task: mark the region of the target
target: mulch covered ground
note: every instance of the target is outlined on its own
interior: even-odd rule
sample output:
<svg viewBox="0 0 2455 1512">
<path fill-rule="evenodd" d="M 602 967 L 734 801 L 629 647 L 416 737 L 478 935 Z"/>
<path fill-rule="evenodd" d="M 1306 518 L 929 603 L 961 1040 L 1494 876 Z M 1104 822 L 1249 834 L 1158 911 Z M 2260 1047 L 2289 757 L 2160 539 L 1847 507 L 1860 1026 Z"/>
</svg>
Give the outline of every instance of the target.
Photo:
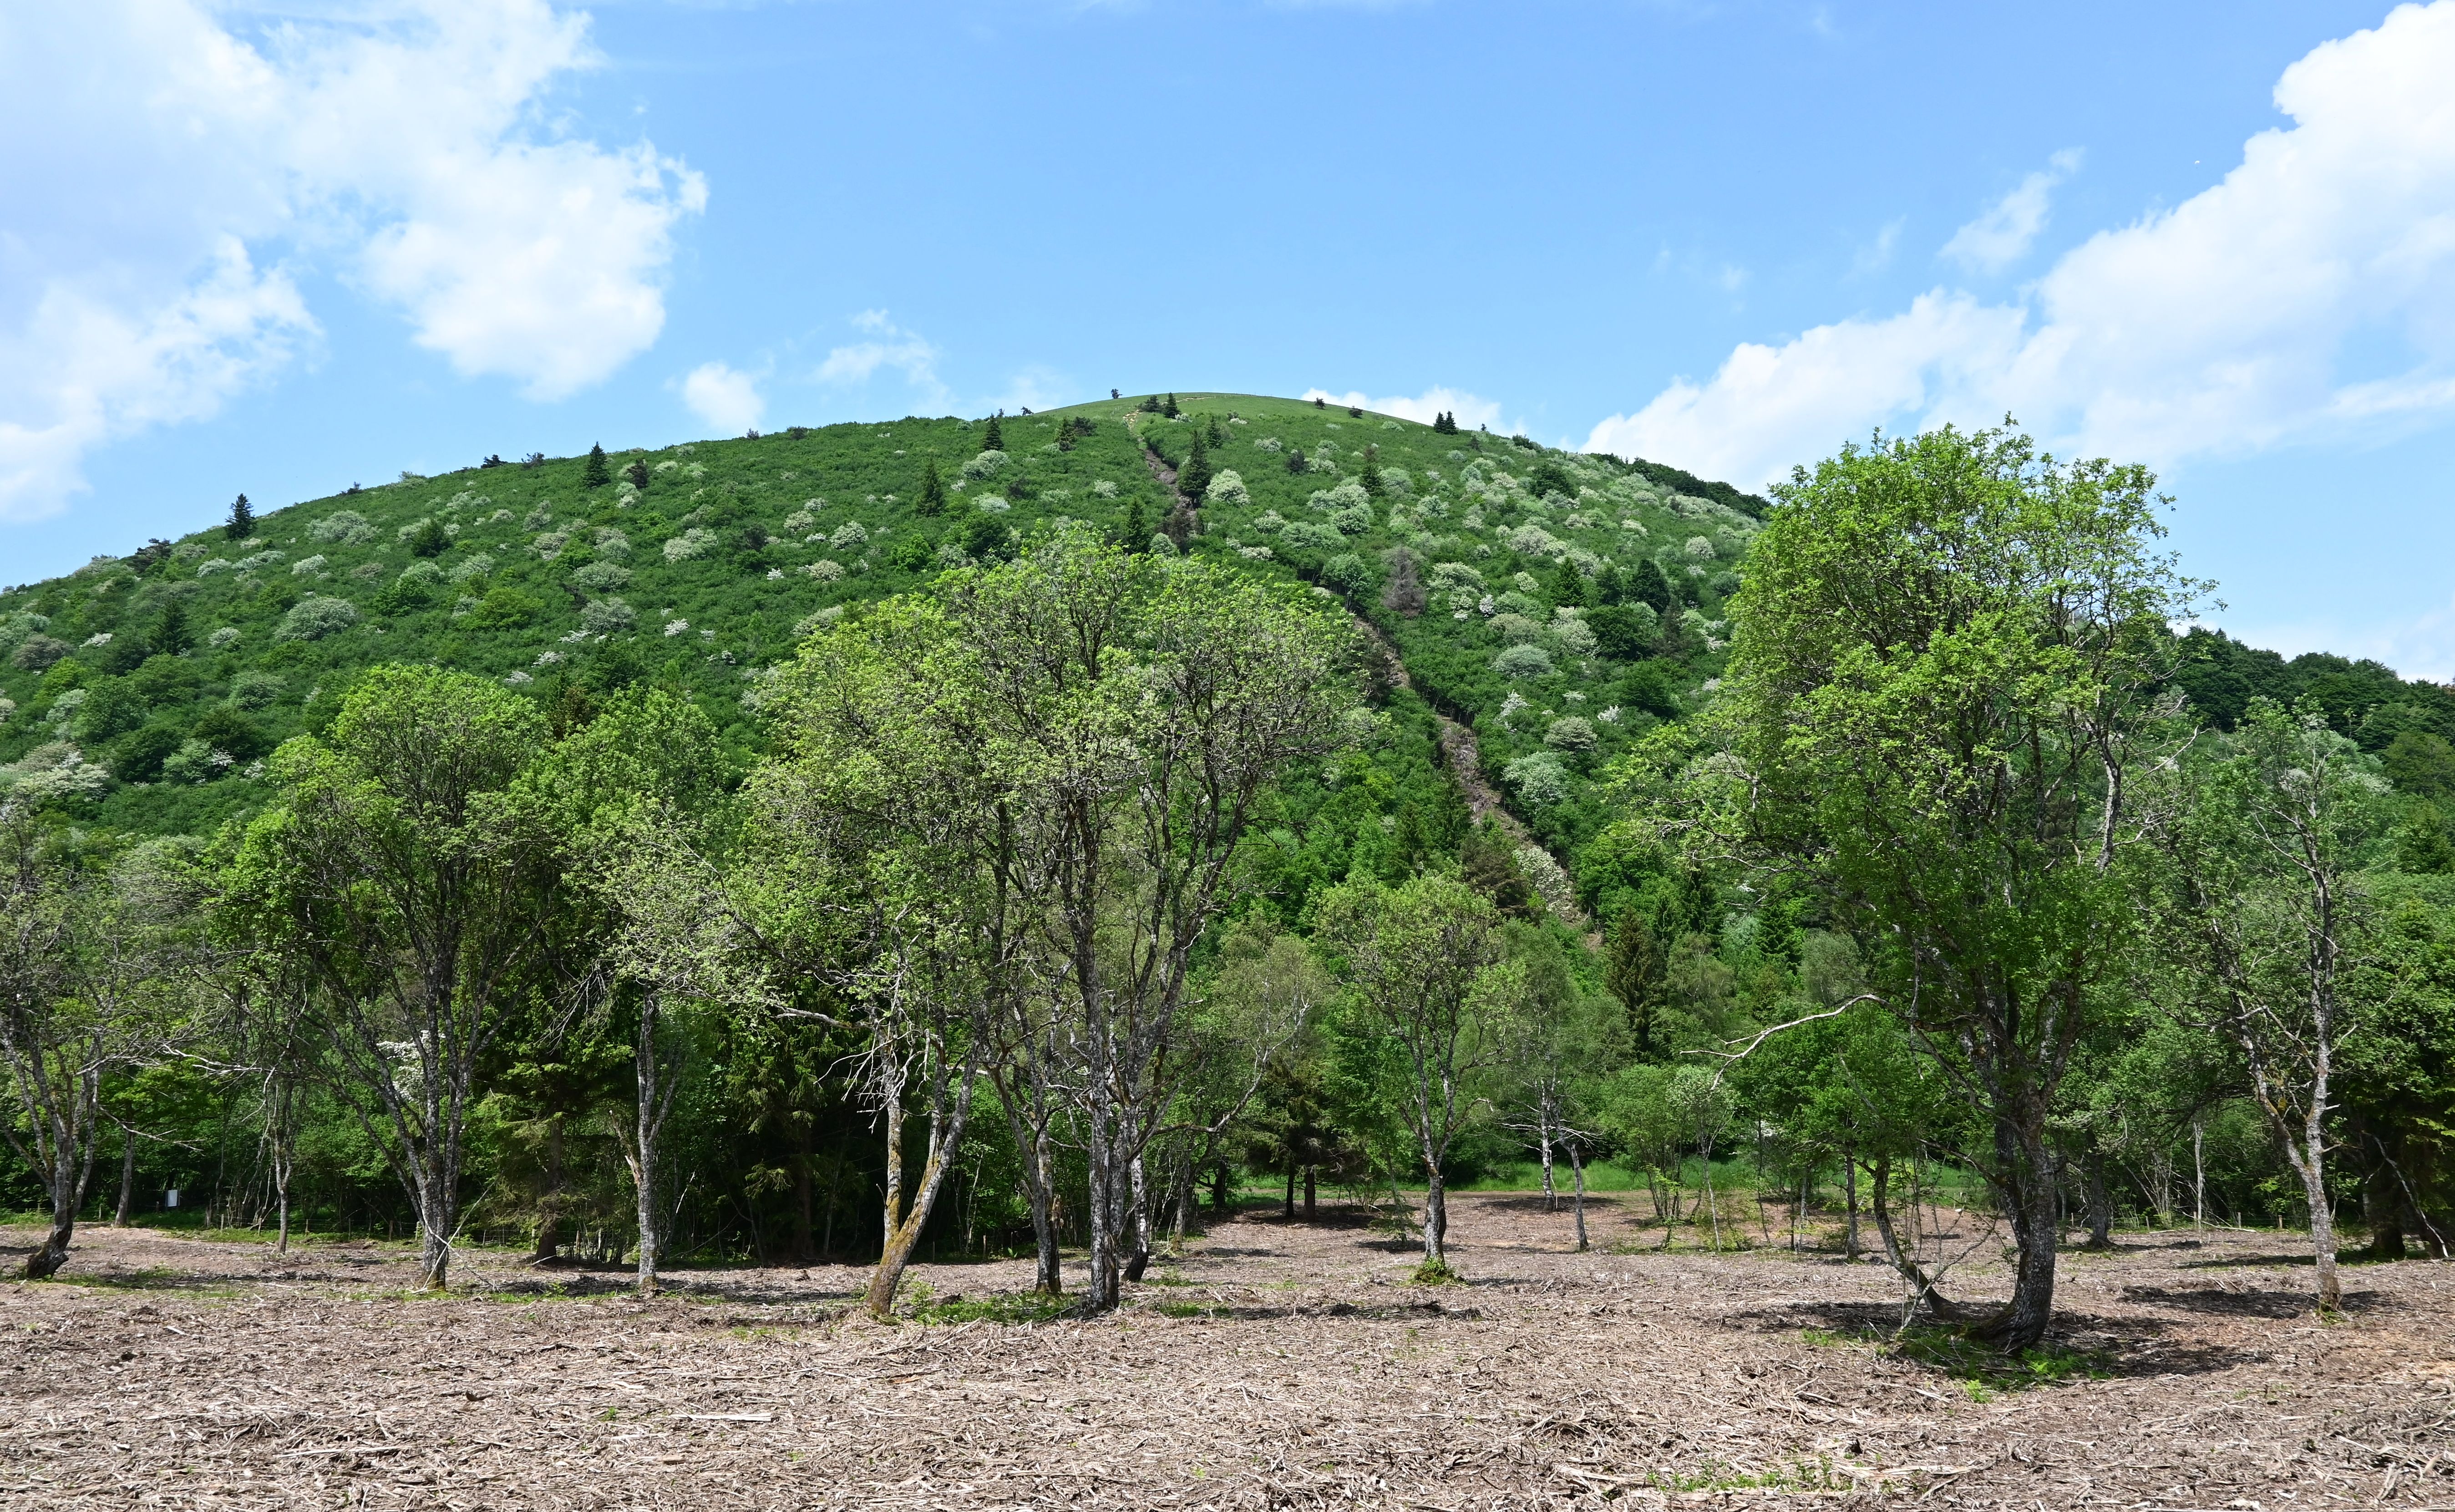
<svg viewBox="0 0 2455 1512">
<path fill-rule="evenodd" d="M 2066 1254 L 2055 1355 L 2018 1379 L 1936 1346 L 1907 1354 L 1881 1339 L 1898 1320 L 1898 1288 L 1884 1267 L 1773 1248 L 1721 1256 L 1658 1249 L 1616 1209 L 1600 1209 L 1594 1252 L 1572 1254 L 1568 1219 L 1531 1197 L 1455 1199 L 1457 1286 L 1407 1285 L 1413 1258 L 1352 1220 L 1288 1225 L 1267 1214 L 1220 1224 L 1099 1321 L 871 1323 L 845 1316 L 862 1276 L 851 1268 L 694 1270 L 648 1304 L 619 1293 L 619 1277 L 529 1270 L 506 1255 L 465 1256 L 448 1299 L 410 1297 L 411 1260 L 390 1247 L 206 1243 L 140 1232 L 85 1231 L 62 1281 L 0 1285 L 0 1506 L 782 1508 L 1396 1506 L 1476 1509 L 1848 1500 L 1938 1507 L 2455 1506 L 2455 1266 L 2422 1260 L 2348 1269 L 2349 1319 L 2323 1326 L 2304 1304 L 2308 1269 L 2275 1234 L 2132 1236 L 2113 1255 Z M 1027 1287 L 1026 1262 L 916 1268 L 944 1317 Z M 2000 1263 L 1954 1272 L 1955 1292 L 1979 1299 L 2006 1284 Z M 10 1273 L 33 1234 L 0 1230 Z"/>
</svg>

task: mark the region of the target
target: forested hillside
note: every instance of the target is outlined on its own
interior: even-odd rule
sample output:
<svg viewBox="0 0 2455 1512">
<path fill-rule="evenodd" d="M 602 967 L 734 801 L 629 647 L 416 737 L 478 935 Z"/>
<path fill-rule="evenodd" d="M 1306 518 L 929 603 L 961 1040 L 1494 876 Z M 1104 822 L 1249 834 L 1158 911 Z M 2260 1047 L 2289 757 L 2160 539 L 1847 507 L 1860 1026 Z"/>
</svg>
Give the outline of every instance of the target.
<svg viewBox="0 0 2455 1512">
<path fill-rule="evenodd" d="M 416 476 L 276 510 L 238 502 L 227 522 L 0 595 L 0 793 L 17 885 L 10 1054 L 21 1153 L 0 1188 L 17 1205 L 159 1211 L 174 1188 L 217 1223 L 438 1234 L 668 1260 L 1026 1250 L 1087 1243 L 1138 1277 L 1155 1235 L 1248 1181 L 1348 1191 L 1442 1266 L 1440 1185 L 1557 1163 L 1647 1192 L 1655 1222 L 1726 1243 L 1714 1179 L 1813 1198 L 1836 1188 L 1888 1225 L 1887 1183 L 1998 1180 L 1951 1036 L 1872 1007 L 1926 970 L 1870 922 L 1876 883 L 1806 880 L 1836 865 L 1830 813 L 1766 830 L 1772 788 L 1734 798 L 1716 773 L 1775 770 L 1864 712 L 1838 702 L 1751 752 L 1724 679 L 1771 720 L 1799 718 L 1769 691 L 1836 609 L 1779 621 L 1772 586 L 1741 592 L 1762 542 L 1812 517 L 1668 468 L 1305 401 L 1178 393 L 983 419 L 910 419 Z M 2350 1160 L 2318 1180 L 2384 1244 L 2437 1233 L 2455 994 L 2455 694 L 2368 663 L 2262 653 L 2141 609 L 2120 640 L 2147 678 L 2122 739 L 2223 754 L 2235 787 L 2164 790 L 2142 757 L 2172 867 L 2224 851 L 2183 820 L 2259 787 L 2262 740 L 2320 753 L 2364 807 L 2328 853 L 2368 901 L 2355 996 L 2379 1008 L 2339 1049 L 2361 1081 L 2323 1109 Z M 2257 1055 L 2160 995 L 2156 971 L 2093 967 L 2088 1026 L 2062 1045 L 2035 1124 L 2051 1193 L 2102 1236 L 2122 1215 L 2309 1221 L 2308 1186 L 2256 1099 Z M 2106 864 L 2088 908 L 2182 918 L 2205 889 Z M 1930 667 L 1882 725 L 1902 750 L 1925 738 Z M 44 1080 L 42 1054 L 91 1061 L 91 1109 Z M 1800 779 L 1800 814 L 1849 787 Z M 1427 1065 L 1456 1100 L 1431 1117 Z M 1797 685 L 1857 685 L 1818 663 Z M 2058 796 L 2039 826 L 2092 811 Z"/>
</svg>

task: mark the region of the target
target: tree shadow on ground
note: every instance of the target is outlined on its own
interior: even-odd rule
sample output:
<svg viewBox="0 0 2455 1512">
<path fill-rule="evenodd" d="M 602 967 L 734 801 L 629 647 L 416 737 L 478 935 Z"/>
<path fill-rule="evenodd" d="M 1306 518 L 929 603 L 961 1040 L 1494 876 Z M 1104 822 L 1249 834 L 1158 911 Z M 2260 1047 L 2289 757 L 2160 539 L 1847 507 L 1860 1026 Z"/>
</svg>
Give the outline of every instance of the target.
<svg viewBox="0 0 2455 1512">
<path fill-rule="evenodd" d="M 1814 1343 L 1871 1347 L 1958 1378 L 1977 1379 L 1996 1387 L 2043 1385 L 2070 1379 L 2144 1379 L 2163 1375 L 2212 1374 L 2266 1359 L 2266 1352 L 2181 1335 L 2171 1320 L 2058 1311 L 2046 1344 L 2021 1361 L 2003 1357 L 1961 1336 L 1960 1330 L 1991 1314 L 1992 1305 L 1982 1299 L 1959 1305 L 1948 1320 L 1921 1318 L 1903 1335 L 1898 1303 L 1836 1300 L 1770 1305 L 1729 1315 L 1726 1322 L 1765 1334 L 1801 1332 Z"/>
<path fill-rule="evenodd" d="M 1504 1195 L 1473 1194 L 1478 1199 L 1477 1209 L 1516 1215 L 1536 1214 L 1572 1219 L 1575 1199 L 1572 1194 L 1563 1191 L 1554 1203 L 1538 1193 Z M 1584 1199 L 1590 1215 L 1598 1210 L 1614 1211 L 1624 1198 L 1619 1194 L 1598 1194 L 1590 1192 Z"/>
<path fill-rule="evenodd" d="M 2123 1300 L 2213 1316 L 2260 1318 L 2279 1320 L 2306 1317 L 2315 1311 L 2315 1299 L 2308 1291 L 2263 1289 L 2228 1290 L 2221 1287 L 2175 1288 L 2135 1284 L 2123 1288 Z M 2384 1295 L 2374 1291 L 2345 1292 L 2343 1304 L 2347 1311 L 2378 1306 L 2385 1300 Z"/>
</svg>

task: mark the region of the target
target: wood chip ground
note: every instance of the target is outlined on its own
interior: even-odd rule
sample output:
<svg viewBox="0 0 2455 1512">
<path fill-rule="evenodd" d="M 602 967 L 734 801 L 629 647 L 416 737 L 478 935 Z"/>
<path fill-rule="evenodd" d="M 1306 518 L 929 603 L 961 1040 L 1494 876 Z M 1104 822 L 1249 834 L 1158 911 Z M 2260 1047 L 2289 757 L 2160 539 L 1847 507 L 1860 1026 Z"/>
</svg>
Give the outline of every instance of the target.
<svg viewBox="0 0 2455 1512">
<path fill-rule="evenodd" d="M 847 1316 L 862 1275 L 851 1268 L 691 1270 L 655 1302 L 627 1297 L 618 1273 L 538 1272 L 501 1253 L 465 1254 L 449 1298 L 416 1297 L 406 1251 L 362 1245 L 206 1243 L 136 1231 L 84 1230 L 63 1281 L 0 1286 L 0 1507 L 523 1508 L 1248 1508 L 1339 1506 L 1481 1509 L 1851 1502 L 1931 1507 L 2455 1507 L 2455 1266 L 2422 1260 L 2349 1270 L 2350 1318 L 2325 1326 L 2310 1316 L 2290 1236 L 2129 1236 L 2114 1255 L 2065 1255 L 2057 1345 L 2093 1359 L 2097 1374 L 1995 1390 L 1861 1338 L 1897 1320 L 1897 1290 L 1882 1267 L 1773 1248 L 1721 1256 L 1655 1250 L 1623 1207 L 1598 1206 L 1597 1251 L 1571 1254 L 1569 1219 L 1532 1197 L 1456 1198 L 1458 1286 L 1407 1285 L 1412 1257 L 1344 1215 L 1289 1226 L 1268 1213 L 1220 1224 L 1099 1321 L 878 1325 Z M 915 1267 L 936 1297 L 991 1297 L 1028 1286 L 1027 1261 Z M 1998 1264 L 1954 1277 L 1975 1298 L 2005 1283 Z M 20 1256 L 32 1232 L 0 1232 Z"/>
</svg>

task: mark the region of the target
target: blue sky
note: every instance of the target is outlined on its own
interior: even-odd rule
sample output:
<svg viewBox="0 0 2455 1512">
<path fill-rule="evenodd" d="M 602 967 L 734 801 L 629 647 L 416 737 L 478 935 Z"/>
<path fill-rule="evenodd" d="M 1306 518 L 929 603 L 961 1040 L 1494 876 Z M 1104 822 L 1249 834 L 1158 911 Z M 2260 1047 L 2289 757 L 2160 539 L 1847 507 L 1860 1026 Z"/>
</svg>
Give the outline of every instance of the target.
<svg viewBox="0 0 2455 1512">
<path fill-rule="evenodd" d="M 1971 8 L 1819 4 L 823 3 L 727 6 L 301 0 L 277 9 L 173 0 L 0 7 L 0 580 L 26 581 L 216 520 L 237 491 L 273 506 L 411 470 L 846 419 L 1045 404 L 1156 387 L 1334 394 L 1661 460 L 1754 486 L 1871 429 L 2018 417 L 2059 449 L 2150 461 L 2166 478 L 2185 567 L 2222 582 L 2224 624 L 2260 644 L 2378 656 L 2412 675 L 2455 675 L 2455 5 Z"/>
</svg>

